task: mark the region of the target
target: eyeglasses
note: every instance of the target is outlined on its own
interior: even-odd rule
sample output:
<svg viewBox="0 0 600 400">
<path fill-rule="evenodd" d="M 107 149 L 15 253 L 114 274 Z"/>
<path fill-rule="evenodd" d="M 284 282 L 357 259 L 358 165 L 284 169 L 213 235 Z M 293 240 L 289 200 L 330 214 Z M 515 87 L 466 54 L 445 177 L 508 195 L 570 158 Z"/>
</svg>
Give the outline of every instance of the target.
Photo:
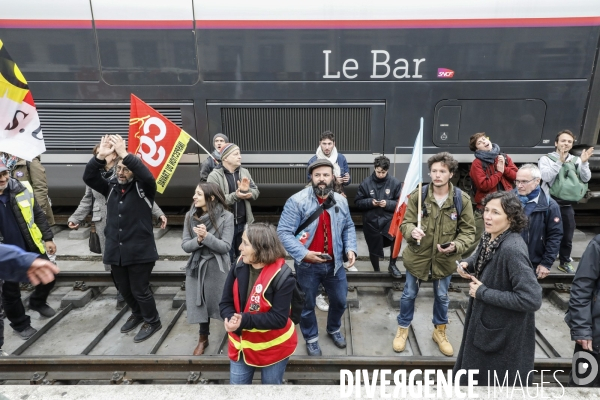
<svg viewBox="0 0 600 400">
<path fill-rule="evenodd" d="M 514 181 L 516 186 L 523 185 L 525 185 L 535 180 L 537 178 L 532 178 L 534 179 L 526 180 L 528 181 L 516 180 Z"/>
</svg>

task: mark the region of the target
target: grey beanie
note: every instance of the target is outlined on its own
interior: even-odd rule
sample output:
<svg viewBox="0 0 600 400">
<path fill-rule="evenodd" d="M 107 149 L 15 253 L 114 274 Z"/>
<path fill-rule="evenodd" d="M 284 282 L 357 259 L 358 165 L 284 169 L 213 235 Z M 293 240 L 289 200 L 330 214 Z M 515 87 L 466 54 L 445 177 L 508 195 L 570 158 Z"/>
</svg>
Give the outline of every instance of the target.
<svg viewBox="0 0 600 400">
<path fill-rule="evenodd" d="M 224 139 L 226 143 L 229 143 L 229 139 L 228 138 L 225 134 L 221 133 L 218 133 L 213 136 L 212 143 L 214 144 L 215 139 L 219 137 Z"/>
</svg>

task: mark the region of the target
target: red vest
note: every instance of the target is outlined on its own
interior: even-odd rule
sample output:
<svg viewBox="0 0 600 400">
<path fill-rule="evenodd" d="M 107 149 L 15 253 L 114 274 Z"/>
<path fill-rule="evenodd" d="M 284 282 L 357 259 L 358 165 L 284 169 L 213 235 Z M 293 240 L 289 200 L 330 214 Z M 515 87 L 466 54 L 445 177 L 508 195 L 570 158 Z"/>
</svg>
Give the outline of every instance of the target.
<svg viewBox="0 0 600 400">
<path fill-rule="evenodd" d="M 233 361 L 239 361 L 241 355 L 243 355 L 245 363 L 250 366 L 265 367 L 276 363 L 292 355 L 297 347 L 297 336 L 293 322 L 288 318 L 286 325 L 280 329 L 265 330 L 253 329 L 243 329 L 240 337 L 232 331 L 228 333 L 229 340 L 228 351 L 229 358 Z M 278 259 L 275 263 L 265 266 L 261 271 L 254 285 L 243 313 L 267 313 L 271 308 L 271 304 L 263 297 L 274 276 L 280 271 L 285 259 Z M 241 302 L 239 292 L 238 279 L 236 278 L 233 287 L 235 312 L 240 313 Z"/>
</svg>

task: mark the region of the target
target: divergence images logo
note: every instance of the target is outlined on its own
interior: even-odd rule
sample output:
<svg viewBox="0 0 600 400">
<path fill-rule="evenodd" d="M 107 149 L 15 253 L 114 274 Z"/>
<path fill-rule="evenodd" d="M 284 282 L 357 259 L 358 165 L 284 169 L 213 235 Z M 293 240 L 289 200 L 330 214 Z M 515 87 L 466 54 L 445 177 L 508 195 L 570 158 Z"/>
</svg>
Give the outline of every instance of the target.
<svg viewBox="0 0 600 400">
<path fill-rule="evenodd" d="M 454 74 L 454 71 L 449 69 L 443 68 L 438 68 L 438 72 L 437 77 L 440 78 L 448 79 L 453 78 Z"/>
<path fill-rule="evenodd" d="M 572 360 L 572 378 L 576 385 L 582 386 L 590 384 L 596 377 L 599 371 L 599 366 L 592 354 L 582 351 L 574 353 Z"/>
</svg>

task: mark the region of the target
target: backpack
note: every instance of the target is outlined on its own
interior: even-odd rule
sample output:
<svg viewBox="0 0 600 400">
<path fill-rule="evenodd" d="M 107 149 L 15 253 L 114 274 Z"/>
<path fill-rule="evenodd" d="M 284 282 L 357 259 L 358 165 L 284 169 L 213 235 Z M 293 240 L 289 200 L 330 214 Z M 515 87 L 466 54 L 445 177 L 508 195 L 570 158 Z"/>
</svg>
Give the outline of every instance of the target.
<svg viewBox="0 0 600 400">
<path fill-rule="evenodd" d="M 570 161 L 564 162 L 551 187 L 550 188 L 550 195 L 561 200 L 577 202 L 583 198 L 588 190 L 588 184 L 581 181 L 579 177 L 578 168 L 576 164 L 578 157 L 573 157 Z M 556 162 L 557 158 L 548 154 L 547 157 Z"/>
<path fill-rule="evenodd" d="M 295 281 L 295 285 L 292 297 L 290 314 L 290 318 L 294 324 L 299 324 L 306 300 L 306 296 L 299 285 L 296 275 L 288 265 L 284 264 L 279 272 L 274 277 L 265 294 L 273 291 L 273 288 L 279 290 L 289 275 L 292 275 Z M 237 266 L 241 261 L 241 257 L 234 268 L 233 275 L 236 277 L 235 273 Z"/>
<path fill-rule="evenodd" d="M 455 185 L 454 190 L 453 202 L 457 212 L 457 225 L 458 225 L 463 208 L 462 190 Z M 426 206 L 425 205 L 425 201 L 428 191 L 428 184 L 422 186 L 422 205 L 423 217 L 426 217 L 428 215 Z"/>
</svg>

